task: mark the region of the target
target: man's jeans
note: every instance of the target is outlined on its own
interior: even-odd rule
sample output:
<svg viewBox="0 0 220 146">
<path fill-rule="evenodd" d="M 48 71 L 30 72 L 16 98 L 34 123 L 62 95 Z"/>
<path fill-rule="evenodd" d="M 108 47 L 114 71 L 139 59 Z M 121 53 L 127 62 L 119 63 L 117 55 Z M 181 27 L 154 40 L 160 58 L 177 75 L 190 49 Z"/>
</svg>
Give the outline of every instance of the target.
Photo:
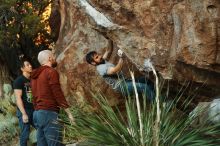
<svg viewBox="0 0 220 146">
<path fill-rule="evenodd" d="M 144 77 L 140 77 L 142 78 L 137 78 L 135 79 L 135 83 L 137 90 L 138 94 L 145 94 L 145 95 L 149 101 L 152 101 L 155 97 L 155 93 L 154 86 L 153 82 L 152 82 Z M 124 95 L 122 96 L 132 96 L 134 93 L 134 89 L 133 85 L 132 80 L 124 80 L 119 86 L 116 90 L 119 91 Z"/>
<path fill-rule="evenodd" d="M 34 111 L 34 117 L 33 119 L 37 129 L 37 146 L 64 146 L 62 143 L 62 127 L 58 121 L 57 122 L 58 117 L 58 113 L 53 111 L 45 110 L 36 110 L 38 111 Z"/>
<path fill-rule="evenodd" d="M 27 142 L 29 138 L 30 130 L 30 126 L 33 125 L 31 126 L 35 128 L 34 124 L 33 123 L 33 114 L 34 110 L 28 109 L 30 110 L 26 109 L 25 110 L 28 116 L 29 120 L 29 122 L 27 123 L 23 123 L 22 114 L 19 109 L 17 109 L 17 113 L 16 114 L 18 118 L 19 122 L 19 126 L 21 130 L 20 137 L 20 146 L 27 146 Z"/>
</svg>

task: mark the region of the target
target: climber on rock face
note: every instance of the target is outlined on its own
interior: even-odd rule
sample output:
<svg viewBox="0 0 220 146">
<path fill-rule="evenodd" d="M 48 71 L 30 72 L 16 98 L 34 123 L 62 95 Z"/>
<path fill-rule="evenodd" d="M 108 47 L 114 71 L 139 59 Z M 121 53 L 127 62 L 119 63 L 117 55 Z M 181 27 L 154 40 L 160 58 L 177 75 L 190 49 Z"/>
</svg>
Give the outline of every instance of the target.
<svg viewBox="0 0 220 146">
<path fill-rule="evenodd" d="M 130 79 L 126 79 L 121 70 L 123 66 L 123 61 L 125 56 L 122 50 L 119 49 L 117 53 L 119 57 L 119 62 L 115 65 L 109 62 L 108 61 L 113 49 L 113 45 L 112 41 L 109 41 L 109 46 L 103 55 L 98 54 L 96 51 L 92 51 L 86 54 L 86 61 L 90 64 L 96 67 L 96 69 L 101 76 L 103 77 L 107 84 L 108 84 L 115 90 L 122 93 L 125 96 L 130 96 L 134 94 L 134 90 L 132 80 Z M 152 99 L 154 99 L 155 92 L 154 94 L 154 85 L 150 80 L 145 78 L 146 77 L 143 77 L 135 79 L 135 83 L 137 88 L 138 93 L 145 93 L 145 96 L 146 94 L 148 100 L 152 101 Z"/>
</svg>

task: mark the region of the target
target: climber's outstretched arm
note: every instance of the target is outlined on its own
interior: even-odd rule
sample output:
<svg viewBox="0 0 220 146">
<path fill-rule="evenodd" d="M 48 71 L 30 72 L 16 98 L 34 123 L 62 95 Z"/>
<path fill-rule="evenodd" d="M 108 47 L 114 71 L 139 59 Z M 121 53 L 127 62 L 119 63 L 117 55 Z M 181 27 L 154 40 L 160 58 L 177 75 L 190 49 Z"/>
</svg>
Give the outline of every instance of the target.
<svg viewBox="0 0 220 146">
<path fill-rule="evenodd" d="M 109 68 L 107 72 L 108 75 L 116 74 L 117 72 L 118 74 L 119 70 L 120 72 L 123 66 L 123 59 L 125 56 L 122 50 L 120 48 L 117 53 L 117 54 L 120 58 L 116 66 L 112 67 Z"/>
<path fill-rule="evenodd" d="M 109 60 L 110 57 L 112 53 L 113 49 L 113 41 L 109 39 L 108 42 L 108 46 L 103 56 L 103 59 L 108 60 Z"/>
</svg>

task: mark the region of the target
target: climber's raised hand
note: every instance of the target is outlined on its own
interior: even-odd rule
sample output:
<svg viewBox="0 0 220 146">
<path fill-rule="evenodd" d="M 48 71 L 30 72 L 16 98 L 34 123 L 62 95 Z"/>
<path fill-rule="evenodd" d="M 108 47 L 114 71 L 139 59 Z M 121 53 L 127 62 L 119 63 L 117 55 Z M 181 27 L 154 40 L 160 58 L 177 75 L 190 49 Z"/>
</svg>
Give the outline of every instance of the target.
<svg viewBox="0 0 220 146">
<path fill-rule="evenodd" d="M 120 48 L 117 53 L 117 55 L 121 58 L 122 58 L 124 54 L 122 50 Z"/>
</svg>

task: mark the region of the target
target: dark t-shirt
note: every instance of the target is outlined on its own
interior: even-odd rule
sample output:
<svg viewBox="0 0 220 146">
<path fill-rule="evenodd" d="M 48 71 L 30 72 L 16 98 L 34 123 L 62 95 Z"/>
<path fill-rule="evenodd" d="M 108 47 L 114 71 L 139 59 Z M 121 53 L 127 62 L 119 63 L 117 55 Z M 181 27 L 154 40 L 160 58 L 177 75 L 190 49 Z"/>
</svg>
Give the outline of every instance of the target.
<svg viewBox="0 0 220 146">
<path fill-rule="evenodd" d="M 33 97 L 32 94 L 30 86 L 30 80 L 25 77 L 22 75 L 18 77 L 17 77 L 13 84 L 13 88 L 15 89 L 19 89 L 22 90 L 22 99 L 24 106 L 25 109 L 31 109 L 29 110 L 33 109 L 32 98 Z"/>
</svg>

